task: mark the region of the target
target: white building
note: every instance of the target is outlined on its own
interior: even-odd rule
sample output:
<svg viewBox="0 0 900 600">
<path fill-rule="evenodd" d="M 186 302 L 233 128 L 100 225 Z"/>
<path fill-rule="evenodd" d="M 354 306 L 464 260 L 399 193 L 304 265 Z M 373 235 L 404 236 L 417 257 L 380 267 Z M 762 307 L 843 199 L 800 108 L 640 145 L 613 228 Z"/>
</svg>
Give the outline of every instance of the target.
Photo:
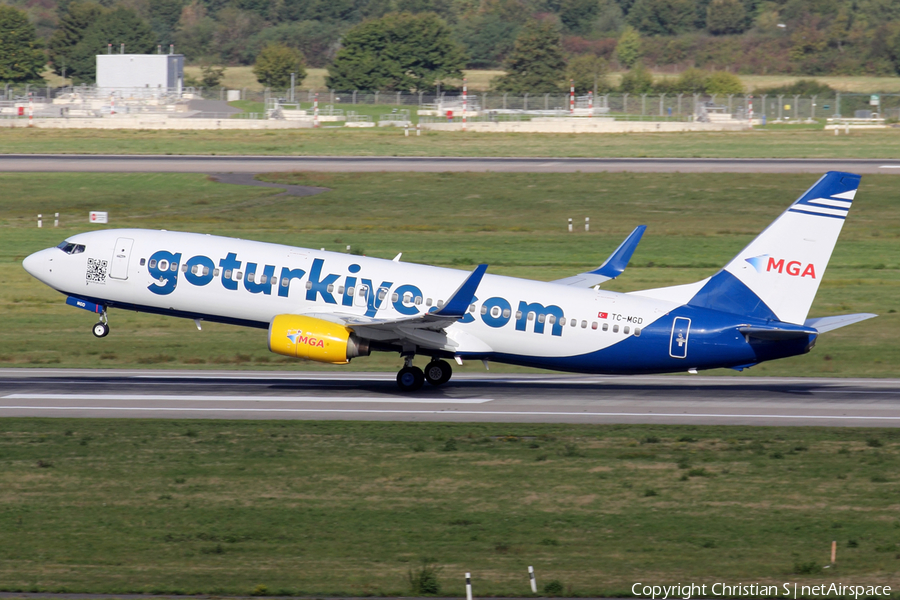
<svg viewBox="0 0 900 600">
<path fill-rule="evenodd" d="M 97 64 L 97 77 L 96 82 L 98 88 L 120 90 L 124 92 L 128 90 L 136 91 L 135 88 L 155 88 L 180 94 L 183 87 L 184 56 L 179 54 L 104 54 L 96 56 Z"/>
</svg>

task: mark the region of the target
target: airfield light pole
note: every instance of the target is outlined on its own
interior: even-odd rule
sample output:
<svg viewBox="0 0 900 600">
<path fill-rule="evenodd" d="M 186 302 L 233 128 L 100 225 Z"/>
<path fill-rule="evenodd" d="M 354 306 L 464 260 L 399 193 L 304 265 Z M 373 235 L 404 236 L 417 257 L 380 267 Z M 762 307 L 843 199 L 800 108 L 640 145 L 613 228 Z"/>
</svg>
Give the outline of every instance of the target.
<svg viewBox="0 0 900 600">
<path fill-rule="evenodd" d="M 34 103 L 33 100 L 33 92 L 29 92 L 29 127 L 33 126 Z"/>
<path fill-rule="evenodd" d="M 318 92 L 316 92 L 314 98 L 314 128 L 319 128 L 319 120 L 318 115 L 319 117 L 318 106 Z"/>
<path fill-rule="evenodd" d="M 467 600 L 472 600 L 472 595 L 471 576 L 468 572 L 465 574 L 466 584 L 466 592 Z"/>
<path fill-rule="evenodd" d="M 588 117 L 593 117 L 593 103 L 594 99 L 593 92 L 589 90 L 588 95 L 589 113 Z"/>
<path fill-rule="evenodd" d="M 574 87 L 574 81 L 570 79 L 570 115 L 574 115 L 575 104 Z"/>
<path fill-rule="evenodd" d="M 463 84 L 462 109 L 462 130 L 465 132 L 467 129 L 467 79 L 464 77 Z"/>
<path fill-rule="evenodd" d="M 537 593 L 537 589 L 535 575 L 533 566 L 529 566 L 528 569 L 531 589 L 533 593 Z"/>
</svg>

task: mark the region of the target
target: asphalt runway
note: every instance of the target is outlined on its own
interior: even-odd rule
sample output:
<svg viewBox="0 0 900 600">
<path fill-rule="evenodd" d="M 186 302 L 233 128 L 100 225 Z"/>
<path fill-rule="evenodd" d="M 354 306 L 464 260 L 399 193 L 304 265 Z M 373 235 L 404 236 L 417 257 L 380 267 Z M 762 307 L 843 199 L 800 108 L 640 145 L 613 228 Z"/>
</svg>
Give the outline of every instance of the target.
<svg viewBox="0 0 900 600">
<path fill-rule="evenodd" d="M 0 155 L 0 172 L 53 172 L 228 173 L 256 173 L 286 171 L 365 172 L 521 172 L 534 173 L 597 172 L 774 173 L 823 173 L 830 170 L 848 171 L 860 174 L 900 173 L 900 159 L 742 159 L 574 158 L 511 158 L 349 157 L 231 156 L 203 156 L 69 155 L 11 155 Z"/>
<path fill-rule="evenodd" d="M 399 393 L 392 373 L 369 373 L 94 370 L 38 369 L 1 369 L 0 374 L 0 417 L 86 417 L 267 419 L 532 423 L 635 423 L 812 426 L 900 427 L 900 379 L 746 378 L 667 376 L 616 377 L 612 376 L 482 374 L 457 376 L 448 384 L 437 389 L 428 385 L 415 394 Z"/>
</svg>

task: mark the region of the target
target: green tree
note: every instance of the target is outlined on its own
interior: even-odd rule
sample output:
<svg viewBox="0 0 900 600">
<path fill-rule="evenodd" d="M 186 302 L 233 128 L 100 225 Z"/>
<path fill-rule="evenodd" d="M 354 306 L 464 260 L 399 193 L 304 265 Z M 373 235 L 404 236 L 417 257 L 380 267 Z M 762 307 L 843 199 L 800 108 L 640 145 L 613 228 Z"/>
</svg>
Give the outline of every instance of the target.
<svg viewBox="0 0 900 600">
<path fill-rule="evenodd" d="M 627 16 L 629 23 L 644 34 L 651 35 L 675 35 L 687 32 L 693 29 L 696 13 L 694 0 L 636 0 L 632 6 Z"/>
<path fill-rule="evenodd" d="M 557 92 L 561 89 L 565 76 L 566 63 L 559 33 L 550 21 L 532 21 L 525 24 L 517 38 L 513 49 L 503 64 L 507 74 L 493 79 L 492 84 L 496 91 L 518 93 L 548 93 Z"/>
<path fill-rule="evenodd" d="M 211 63 L 201 64 L 201 81 L 203 86 L 209 88 L 213 88 L 219 86 L 226 70 L 226 67 L 217 66 Z"/>
<path fill-rule="evenodd" d="M 342 41 L 342 46 L 329 70 L 326 84 L 330 89 L 347 90 L 376 90 L 421 91 L 433 89 L 438 80 L 461 78 L 467 57 L 462 46 L 452 39 L 450 27 L 434 13 L 389 13 L 382 18 L 362 23 L 348 31 Z"/>
<path fill-rule="evenodd" d="M 639 33 L 631 26 L 626 26 L 622 32 L 615 49 L 616 56 L 619 63 L 629 69 L 635 65 L 641 56 L 641 38 Z"/>
<path fill-rule="evenodd" d="M 743 3 L 739 0 L 712 0 L 707 8 L 706 21 L 707 30 L 714 35 L 735 34 L 743 33 L 747 26 L 747 14 Z"/>
<path fill-rule="evenodd" d="M 79 77 L 82 69 L 87 67 L 79 60 L 77 65 L 74 59 L 75 49 L 83 39 L 87 30 L 93 25 L 105 10 L 98 3 L 74 1 L 68 4 L 66 11 L 60 19 L 58 27 L 50 39 L 48 46 L 50 59 L 55 73 L 62 75 Z"/>
<path fill-rule="evenodd" d="M 597 18 L 600 6 L 598 0 L 562 0 L 560 3 L 559 14 L 561 21 L 566 28 L 573 33 L 580 35 L 585 35 L 590 33 L 593 21 Z"/>
<path fill-rule="evenodd" d="M 36 39 L 35 28 L 28 19 L 27 14 L 15 8 L 0 4 L 0 81 L 15 83 L 26 83 L 43 81 L 41 74 L 46 63 L 46 58 L 43 51 L 38 47 Z"/>
<path fill-rule="evenodd" d="M 150 21 L 150 25 L 156 35 L 158 43 L 168 46 L 172 42 L 176 27 L 180 18 L 183 6 L 183 0 L 153 0 L 149 5 Z"/>
<path fill-rule="evenodd" d="M 622 77 L 620 84 L 620 89 L 621 93 L 638 94 L 649 93 L 653 91 L 653 80 L 652 75 L 646 67 L 641 63 L 637 63 L 633 68 Z"/>
<path fill-rule="evenodd" d="M 705 90 L 707 94 L 727 95 L 730 94 L 741 94 L 745 91 L 744 86 L 739 77 L 732 73 L 721 71 L 711 73 L 707 79 Z"/>
<path fill-rule="evenodd" d="M 702 70 L 695 68 L 689 68 L 683 72 L 673 86 L 673 91 L 677 93 L 700 94 L 705 93 L 707 89 L 709 74 Z"/>
<path fill-rule="evenodd" d="M 455 36 L 468 50 L 469 57 L 468 66 L 472 68 L 497 68 L 512 49 L 519 29 L 517 24 L 503 19 L 495 13 L 484 13 L 461 19 L 455 27 Z"/>
<path fill-rule="evenodd" d="M 581 95 L 595 91 L 599 94 L 610 92 L 612 88 L 608 80 L 608 66 L 605 60 L 594 55 L 588 54 L 573 58 L 569 61 L 566 75 L 567 79 L 573 81 L 576 93 Z"/>
<path fill-rule="evenodd" d="M 253 71 L 258 81 L 265 86 L 275 88 L 287 88 L 290 84 L 292 72 L 296 75 L 295 83 L 299 84 L 306 76 L 305 63 L 304 58 L 300 52 L 281 43 L 275 43 L 267 46 L 259 53 Z"/>
</svg>

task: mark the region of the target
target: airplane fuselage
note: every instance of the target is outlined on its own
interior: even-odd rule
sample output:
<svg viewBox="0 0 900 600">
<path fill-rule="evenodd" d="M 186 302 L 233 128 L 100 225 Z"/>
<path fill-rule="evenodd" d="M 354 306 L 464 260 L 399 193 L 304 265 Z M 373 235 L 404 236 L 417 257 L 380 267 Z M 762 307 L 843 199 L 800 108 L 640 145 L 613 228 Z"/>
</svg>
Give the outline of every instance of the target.
<svg viewBox="0 0 900 600">
<path fill-rule="evenodd" d="M 26 270 L 65 295 L 96 305 L 267 329 L 278 314 L 314 315 L 320 318 L 396 319 L 439 310 L 469 274 L 465 271 L 195 233 L 130 229 L 89 232 L 70 237 L 67 242 L 85 247 L 75 254 L 53 247 L 26 258 Z M 572 372 L 630 374 L 748 366 L 766 360 L 808 352 L 816 340 L 816 332 L 776 341 L 746 337 L 738 328 L 771 326 L 771 320 L 718 311 L 657 298 L 485 274 L 464 317 L 446 328 L 444 333 L 412 332 L 412 339 L 423 335 L 427 349 L 412 347 L 412 352 L 447 358 L 478 359 Z M 368 334 L 377 349 L 409 351 L 409 343 Z"/>
</svg>

